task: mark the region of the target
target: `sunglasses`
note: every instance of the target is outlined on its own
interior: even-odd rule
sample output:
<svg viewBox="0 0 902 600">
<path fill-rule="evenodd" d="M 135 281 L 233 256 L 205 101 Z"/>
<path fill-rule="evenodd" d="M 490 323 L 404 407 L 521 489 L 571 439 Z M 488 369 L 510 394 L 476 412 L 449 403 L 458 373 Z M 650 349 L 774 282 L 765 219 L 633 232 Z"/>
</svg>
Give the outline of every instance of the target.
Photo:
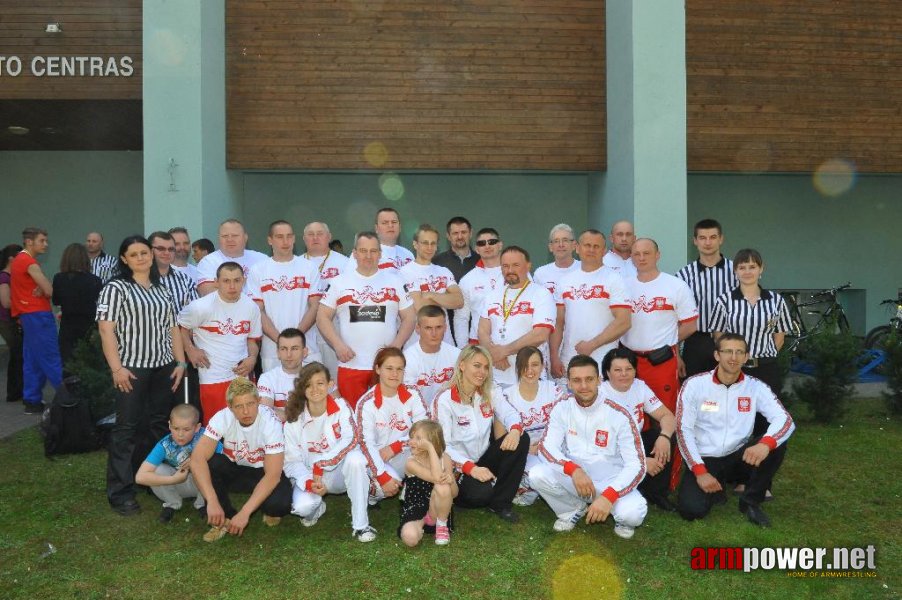
<svg viewBox="0 0 902 600">
<path fill-rule="evenodd" d="M 501 241 L 495 237 L 490 239 L 480 240 L 476 241 L 476 246 L 483 247 L 487 245 L 492 246 L 497 244 Z"/>
<path fill-rule="evenodd" d="M 175 248 L 173 247 L 172 247 L 153 246 L 153 249 L 159 252 L 171 252 L 169 253 L 175 252 Z"/>
</svg>

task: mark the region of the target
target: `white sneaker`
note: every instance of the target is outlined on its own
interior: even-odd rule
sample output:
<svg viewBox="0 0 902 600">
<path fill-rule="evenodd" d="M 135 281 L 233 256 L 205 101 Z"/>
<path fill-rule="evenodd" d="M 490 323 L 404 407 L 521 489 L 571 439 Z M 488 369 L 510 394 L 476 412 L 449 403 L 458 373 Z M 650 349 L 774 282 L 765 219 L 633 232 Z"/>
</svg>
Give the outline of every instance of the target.
<svg viewBox="0 0 902 600">
<path fill-rule="evenodd" d="M 555 521 L 553 528 L 555 532 L 567 532 L 573 530 L 581 518 L 584 517 L 588 510 L 588 505 L 587 505 L 570 513 L 566 513 Z"/>
<path fill-rule="evenodd" d="M 615 522 L 614 529 L 614 533 L 618 536 L 624 539 L 631 539 L 634 535 L 635 531 L 635 527 L 626 525 L 619 523 Z"/>
<path fill-rule="evenodd" d="M 366 528 L 359 530 L 354 530 L 352 534 L 358 541 L 365 543 L 370 542 L 376 539 L 377 535 L 377 530 L 371 526 L 367 526 Z"/>
<path fill-rule="evenodd" d="M 538 491 L 530 490 L 516 495 L 512 501 L 514 505 L 523 507 L 530 506 L 537 500 L 538 496 Z"/>
<path fill-rule="evenodd" d="M 318 520 L 322 517 L 325 512 L 327 507 L 325 502 L 321 502 L 312 514 L 308 516 L 301 519 L 301 522 L 304 527 L 311 527 L 316 524 Z"/>
</svg>

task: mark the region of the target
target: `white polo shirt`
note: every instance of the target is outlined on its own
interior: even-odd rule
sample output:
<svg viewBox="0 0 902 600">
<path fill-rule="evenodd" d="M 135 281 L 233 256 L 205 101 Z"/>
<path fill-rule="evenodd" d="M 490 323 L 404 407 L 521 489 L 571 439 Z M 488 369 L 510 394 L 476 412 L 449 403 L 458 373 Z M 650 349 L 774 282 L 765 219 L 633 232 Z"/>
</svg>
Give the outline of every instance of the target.
<svg viewBox="0 0 902 600">
<path fill-rule="evenodd" d="M 577 343 L 594 338 L 603 331 L 614 319 L 613 309 L 618 308 L 631 309 L 623 280 L 616 272 L 602 265 L 599 269 L 589 272 L 579 269 L 566 274 L 558 284 L 555 296 L 556 305 L 564 307 L 564 329 L 560 353 L 562 362 L 566 365 L 572 357 L 577 354 L 575 347 Z M 618 345 L 619 340 L 614 340 L 592 351 L 591 356 L 600 364 L 606 353 Z"/>
<path fill-rule="evenodd" d="M 647 352 L 665 346 L 675 346 L 678 342 L 678 327 L 682 323 L 698 319 L 698 309 L 691 290 L 684 281 L 666 273 L 660 273 L 653 281 L 641 282 L 635 278 L 626 279 L 626 292 L 632 307 L 631 328 L 620 338 L 623 344 L 634 351 Z"/>
</svg>

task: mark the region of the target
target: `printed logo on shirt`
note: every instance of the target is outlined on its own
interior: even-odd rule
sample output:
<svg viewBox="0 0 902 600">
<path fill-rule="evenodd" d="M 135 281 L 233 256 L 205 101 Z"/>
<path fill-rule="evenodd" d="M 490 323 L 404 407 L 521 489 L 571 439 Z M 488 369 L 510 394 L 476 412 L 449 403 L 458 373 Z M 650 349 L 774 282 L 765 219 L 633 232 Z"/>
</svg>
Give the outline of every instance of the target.
<svg viewBox="0 0 902 600">
<path fill-rule="evenodd" d="M 251 450 L 246 440 L 241 440 L 239 444 L 234 441 L 227 441 L 223 440 L 223 451 L 226 456 L 236 463 L 243 461 L 249 463 L 258 463 L 264 460 L 265 453 L 263 448 L 258 448 Z"/>
<path fill-rule="evenodd" d="M 431 373 L 421 373 L 417 379 L 417 386 L 426 386 L 436 384 L 441 384 L 450 381 L 453 376 L 454 371 L 454 367 L 448 367 L 438 371 L 433 370 Z"/>
<path fill-rule="evenodd" d="M 337 423 L 333 423 L 332 428 L 336 439 L 340 439 L 341 437 L 341 426 L 340 422 L 335 422 Z"/>
<path fill-rule="evenodd" d="M 484 404 L 480 404 L 480 409 L 481 413 L 484 418 L 491 418 L 494 414 L 491 406 Z"/>
<path fill-rule="evenodd" d="M 421 283 L 419 286 L 419 291 L 427 292 L 425 291 L 442 292 L 447 290 L 448 285 L 447 276 L 429 276 L 426 281 Z"/>
<path fill-rule="evenodd" d="M 304 277 L 300 276 L 288 277 L 283 275 L 278 279 L 265 279 L 261 287 L 261 292 L 269 292 L 292 291 L 298 289 L 306 289 L 310 287 L 310 283 Z"/>
<path fill-rule="evenodd" d="M 610 294 L 605 290 L 603 285 L 590 285 L 582 284 L 578 287 L 570 288 L 563 292 L 562 296 L 564 299 L 579 300 L 610 299 Z"/>
<path fill-rule="evenodd" d="M 644 421 L 645 414 L 644 409 L 644 402 L 640 402 L 635 406 L 635 410 L 636 414 L 635 416 L 637 424 L 641 426 L 643 425 Z"/>
<path fill-rule="evenodd" d="M 648 313 L 656 311 L 667 311 L 674 310 L 674 306 L 668 303 L 667 298 L 659 296 L 648 299 L 643 295 L 638 298 L 631 301 L 634 313 L 643 312 Z"/>
<path fill-rule="evenodd" d="M 394 430 L 401 432 L 407 431 L 409 428 L 408 424 L 401 418 L 396 414 L 392 414 L 388 422 L 387 423 L 381 422 L 376 423 L 377 427 L 382 427 Z"/>
<path fill-rule="evenodd" d="M 349 306 L 350 323 L 367 322 L 379 322 L 384 323 L 386 319 L 387 306 L 363 305 L 365 306 Z"/>
<path fill-rule="evenodd" d="M 704 400 L 699 408 L 703 412 L 719 412 L 719 405 L 716 401 L 710 400 Z"/>
<path fill-rule="evenodd" d="M 738 408 L 739 412 L 751 412 L 751 397 L 738 397 Z"/>
<path fill-rule="evenodd" d="M 199 328 L 219 335 L 246 335 L 250 334 L 251 328 L 251 322 L 248 320 L 234 321 L 230 318 L 225 321 L 220 321 L 216 320 L 210 321 L 208 325 L 203 325 Z"/>
<path fill-rule="evenodd" d="M 321 270 L 320 275 L 320 280 L 325 280 L 333 278 L 340 274 L 339 269 L 335 267 L 326 267 Z"/>
<path fill-rule="evenodd" d="M 519 301 L 511 310 L 508 316 L 525 315 L 532 315 L 534 311 L 531 301 Z M 501 308 L 500 304 L 494 304 L 488 311 L 488 315 L 502 316 Z"/>
<path fill-rule="evenodd" d="M 313 453 L 324 453 L 328 452 L 330 446 L 328 441 L 325 435 L 323 435 L 320 441 L 310 440 L 308 442 L 308 452 Z"/>
<path fill-rule="evenodd" d="M 527 412 L 520 411 L 521 423 L 525 429 L 536 425 L 542 425 L 548 422 L 553 404 L 548 404 L 539 409 L 532 407 L 531 406 Z"/>
<path fill-rule="evenodd" d="M 367 303 L 381 304 L 389 301 L 400 302 L 397 292 L 393 287 L 386 287 L 379 290 L 374 290 L 372 286 L 367 286 L 360 290 L 347 290 L 348 294 L 338 299 L 339 304 L 348 302 L 359 305 L 363 305 Z"/>
<path fill-rule="evenodd" d="M 468 427 L 471 423 L 469 417 L 465 415 L 462 415 L 457 418 L 457 425 L 461 427 Z"/>
<path fill-rule="evenodd" d="M 605 430 L 597 430 L 595 438 L 595 444 L 600 447 L 606 447 L 608 443 L 608 432 Z"/>
</svg>

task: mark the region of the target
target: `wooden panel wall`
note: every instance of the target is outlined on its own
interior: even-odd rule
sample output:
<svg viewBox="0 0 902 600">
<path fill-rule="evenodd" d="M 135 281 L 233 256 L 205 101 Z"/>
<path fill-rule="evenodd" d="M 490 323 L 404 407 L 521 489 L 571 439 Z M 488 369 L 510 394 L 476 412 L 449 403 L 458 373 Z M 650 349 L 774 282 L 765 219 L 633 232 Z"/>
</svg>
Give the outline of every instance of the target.
<svg viewBox="0 0 902 600">
<path fill-rule="evenodd" d="M 142 87 L 141 67 L 142 45 L 142 2 L 137 0 L 0 0 L 0 56 L 16 55 L 23 61 L 21 75 L 12 78 L 4 71 L 0 78 L 0 99 L 141 99 Z M 36 77 L 30 74 L 29 64 L 34 56 L 74 56 L 119 57 L 125 55 L 133 57 L 133 73 L 130 77 L 96 76 Z M 62 33 L 54 34 L 44 32 L 49 22 L 59 22 L 62 26 Z"/>
<path fill-rule="evenodd" d="M 448 0 L 441 2 L 418 0 L 227 0 L 228 167 L 251 169 L 524 169 L 599 170 L 605 168 L 604 4 L 602 0 Z"/>
<path fill-rule="evenodd" d="M 831 158 L 850 161 L 860 173 L 902 172 L 902 4 L 897 0 L 851 2 L 844 0 L 687 0 L 688 144 L 688 168 L 697 171 L 810 172 Z"/>
</svg>

